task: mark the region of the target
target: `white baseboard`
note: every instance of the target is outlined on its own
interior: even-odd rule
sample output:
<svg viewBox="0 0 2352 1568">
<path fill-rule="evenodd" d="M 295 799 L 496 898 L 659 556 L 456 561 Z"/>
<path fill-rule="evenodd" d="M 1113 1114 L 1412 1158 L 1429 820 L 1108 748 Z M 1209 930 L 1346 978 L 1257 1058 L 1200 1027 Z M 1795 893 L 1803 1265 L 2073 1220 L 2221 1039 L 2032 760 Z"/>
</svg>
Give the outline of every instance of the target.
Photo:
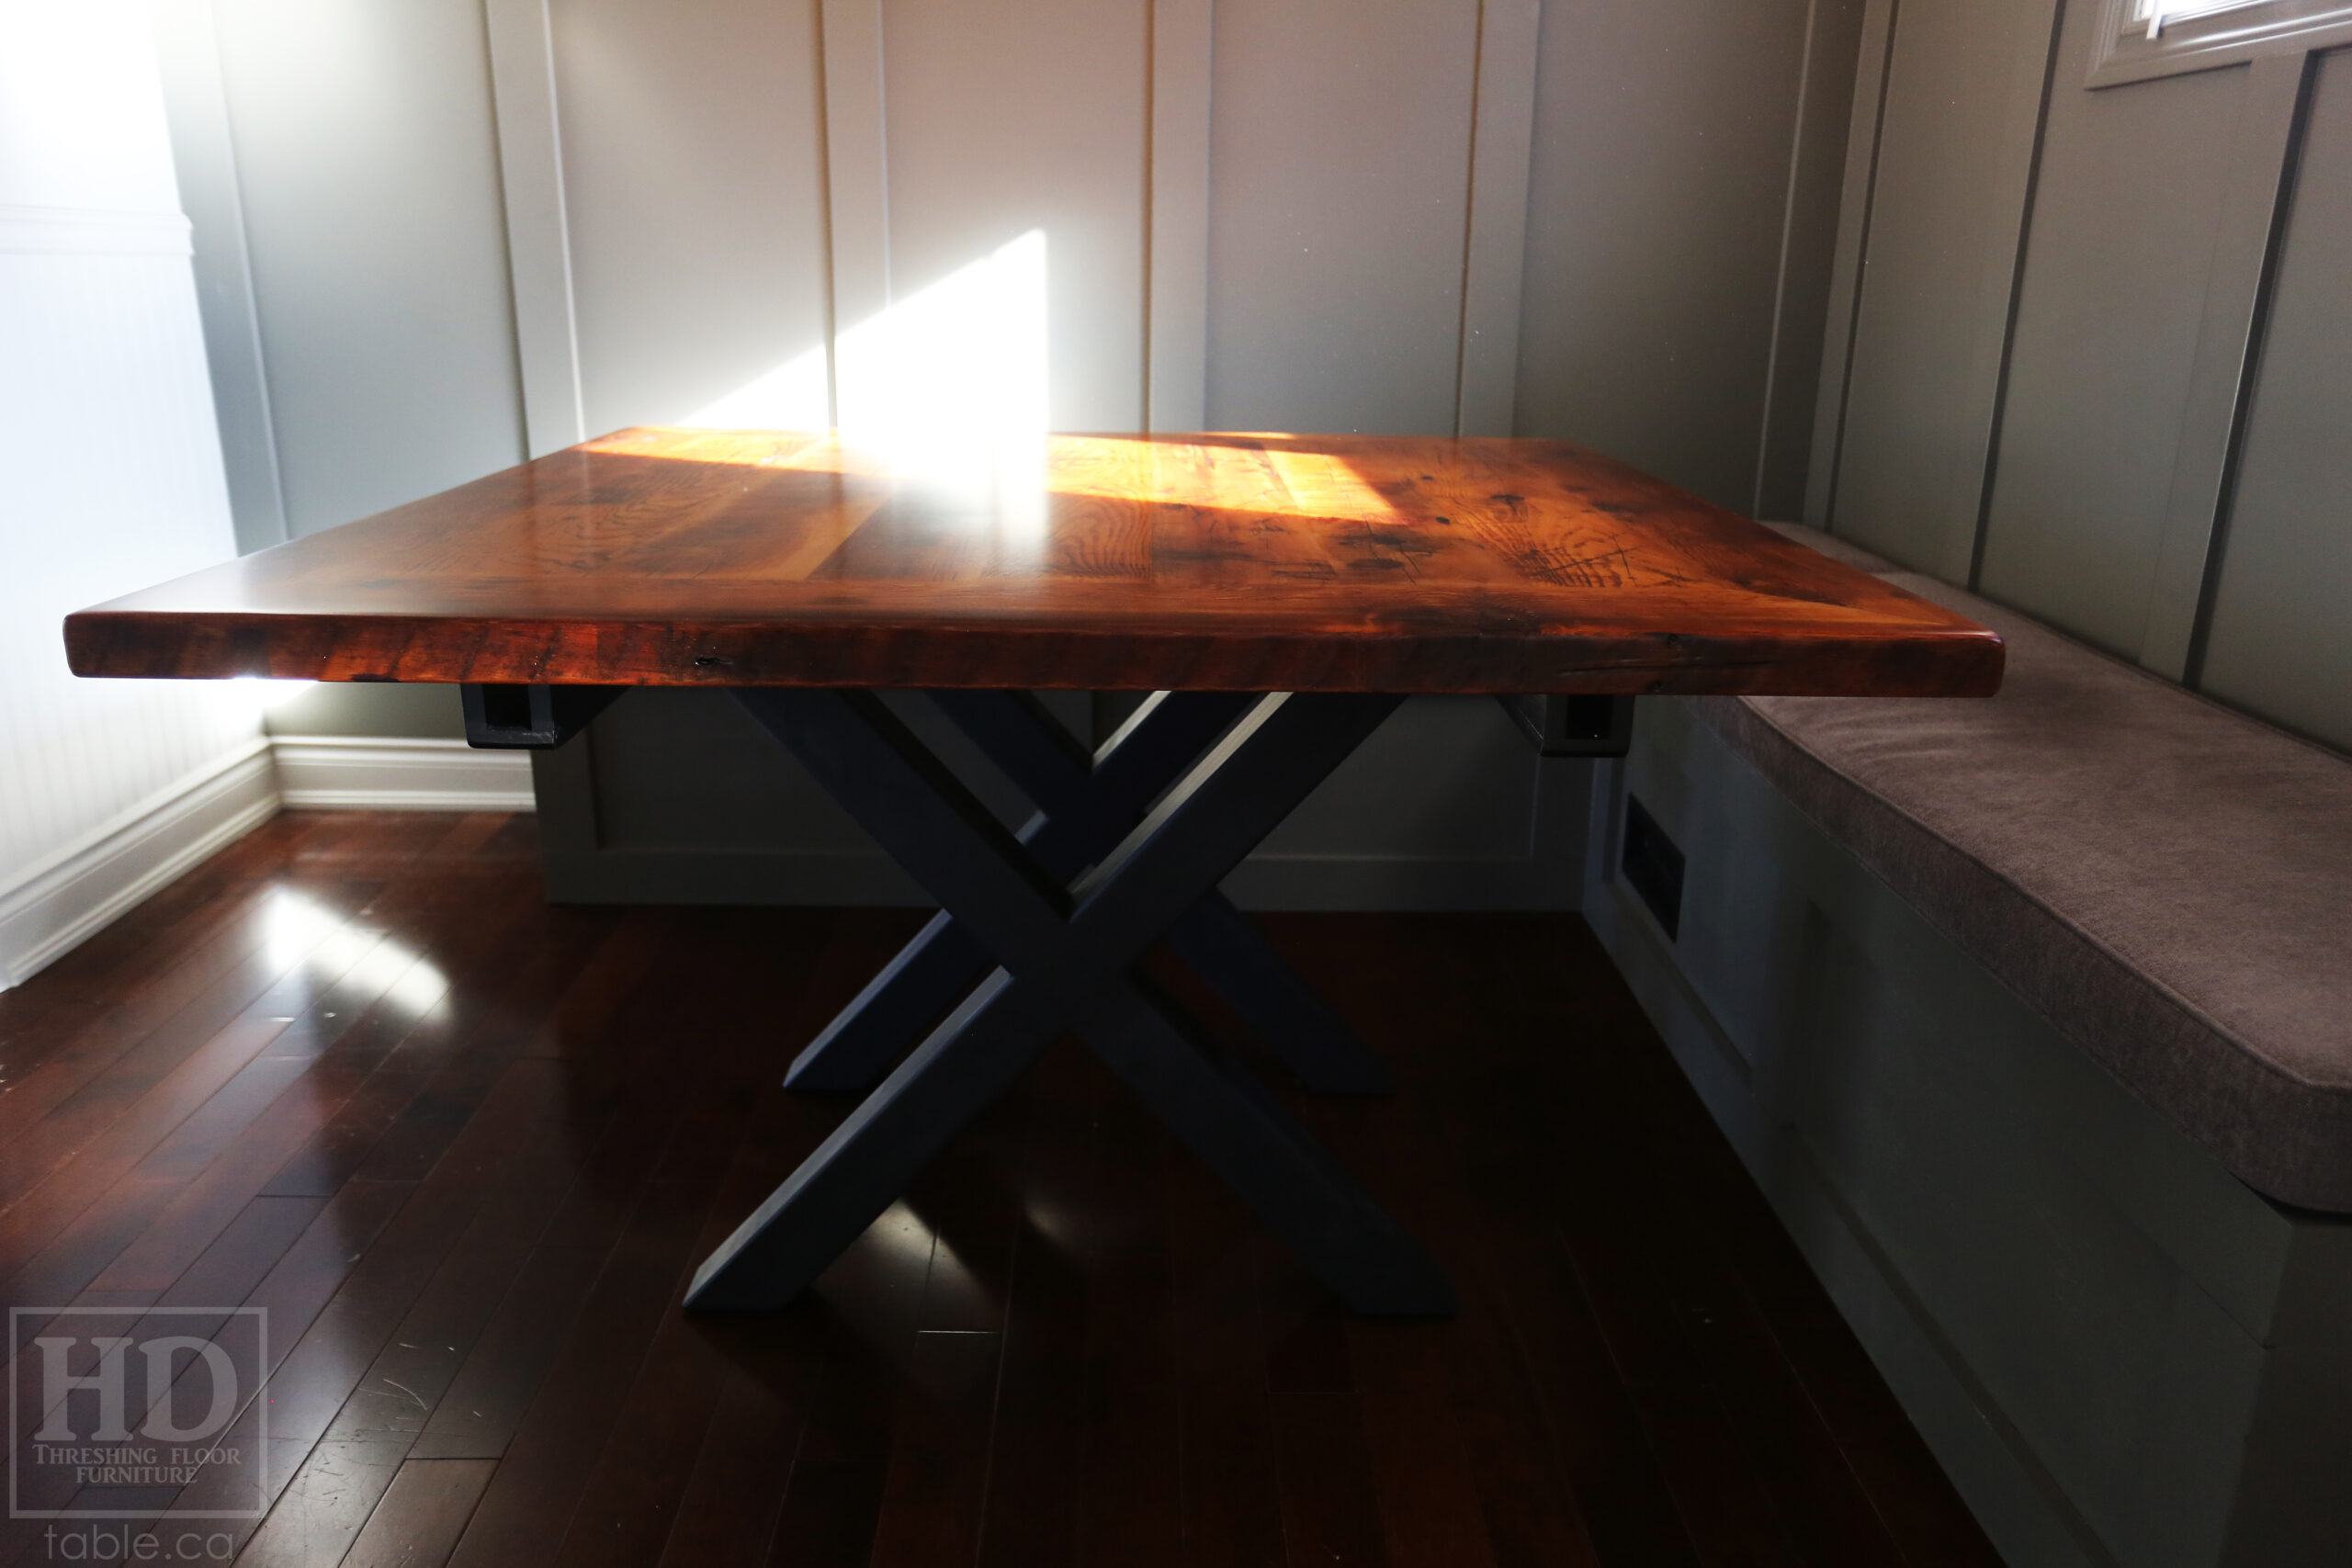
<svg viewBox="0 0 2352 1568">
<path fill-rule="evenodd" d="M 126 811 L 50 856 L 0 889 L 0 990 L 22 982 L 143 899 L 287 807 L 415 810 L 532 810 L 535 807 L 527 752 L 480 751 L 457 739 L 347 737 L 278 736 L 256 739 Z"/>
<path fill-rule="evenodd" d="M 288 807 L 475 811 L 526 811 L 536 809 L 528 752 L 474 750 L 459 739 L 283 735 L 271 738 L 280 789 Z"/>
<path fill-rule="evenodd" d="M 267 741 L 258 738 L 197 773 L 141 802 L 51 856 L 0 891 L 0 990 L 22 982 L 144 898 L 277 813 L 279 800 Z"/>
</svg>

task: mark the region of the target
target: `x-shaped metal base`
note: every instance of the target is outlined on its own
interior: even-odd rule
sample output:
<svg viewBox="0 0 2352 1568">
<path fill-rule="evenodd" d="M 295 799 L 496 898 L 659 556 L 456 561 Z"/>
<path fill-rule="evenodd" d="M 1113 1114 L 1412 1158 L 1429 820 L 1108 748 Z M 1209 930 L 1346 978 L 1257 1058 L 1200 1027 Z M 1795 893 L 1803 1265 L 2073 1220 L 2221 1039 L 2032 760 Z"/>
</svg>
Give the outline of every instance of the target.
<svg viewBox="0 0 2352 1568">
<path fill-rule="evenodd" d="M 1097 753 L 1090 754 L 1032 694 L 1014 691 L 939 691 L 930 697 L 1039 808 L 1019 837 L 1043 871 L 1064 884 L 1096 863 L 1133 830 L 1152 802 L 1257 700 L 1249 693 L 1154 693 Z M 1247 919 L 1213 886 L 1166 933 L 1170 944 L 1270 1045 L 1306 1089 L 1321 1094 L 1385 1094 L 1394 1087 L 1384 1066 L 1327 1004 L 1274 953 Z M 995 964 L 983 942 L 944 908 L 791 1064 L 786 1085 L 807 1092 L 853 1092 L 869 1089 L 899 1053 L 985 976 Z"/>
<path fill-rule="evenodd" d="M 950 924 L 922 949 L 968 940 L 996 966 L 699 1269 L 686 1301 L 697 1308 L 765 1309 L 791 1300 L 885 1209 L 948 1141 L 1064 1030 L 1078 1034 L 1352 1309 L 1372 1314 L 1442 1314 L 1453 1307 L 1445 1275 L 1262 1089 L 1134 977 L 1136 963 L 1152 943 L 1221 919 L 1216 885 L 1395 708 L 1397 698 L 1363 694 L 1254 697 L 1221 736 L 1204 705 L 1196 744 L 1207 747 L 1169 788 L 1127 795 L 1095 776 L 1087 785 L 1022 738 L 1023 727 L 988 719 L 985 693 L 945 701 L 984 716 L 966 727 L 1046 811 L 1021 840 L 996 820 L 872 692 L 747 688 L 737 698 L 939 902 Z M 863 1028 L 862 1015 L 838 1022 L 819 1059 Z M 934 962 L 912 947 L 897 966 L 901 976 Z M 1299 1059 L 1297 1035 L 1276 1036 Z M 1158 795 L 1139 824 L 1132 813 Z M 1094 861 L 1074 882 L 1067 869 Z"/>
</svg>

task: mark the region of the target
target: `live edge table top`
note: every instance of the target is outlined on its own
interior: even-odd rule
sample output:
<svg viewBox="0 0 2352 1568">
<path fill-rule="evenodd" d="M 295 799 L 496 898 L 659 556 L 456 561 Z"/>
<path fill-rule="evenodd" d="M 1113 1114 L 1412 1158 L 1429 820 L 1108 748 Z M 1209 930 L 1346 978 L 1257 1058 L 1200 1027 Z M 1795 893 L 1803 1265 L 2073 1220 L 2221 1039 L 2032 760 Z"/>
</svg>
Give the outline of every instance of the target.
<svg viewBox="0 0 2352 1568">
<path fill-rule="evenodd" d="M 635 428 L 74 615 L 65 625 L 71 667 L 85 676 L 660 685 L 1639 694 L 1988 694 L 1999 686 L 2003 649 L 1993 632 L 1608 458 L 1555 441 L 1260 434 L 1060 436 L 978 461 L 894 460 L 820 434 Z"/>
</svg>

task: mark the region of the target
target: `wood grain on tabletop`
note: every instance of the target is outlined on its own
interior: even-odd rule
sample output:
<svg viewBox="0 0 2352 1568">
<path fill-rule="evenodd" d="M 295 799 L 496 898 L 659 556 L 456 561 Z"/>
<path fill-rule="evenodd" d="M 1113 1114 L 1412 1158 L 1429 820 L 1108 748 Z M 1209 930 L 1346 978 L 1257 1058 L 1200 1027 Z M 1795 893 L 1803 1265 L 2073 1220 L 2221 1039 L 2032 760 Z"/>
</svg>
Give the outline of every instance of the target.
<svg viewBox="0 0 2352 1568">
<path fill-rule="evenodd" d="M 639 684 L 1987 695 L 1999 684 L 2003 650 L 1993 632 L 1606 457 L 1558 441 L 1269 434 L 1067 435 L 995 451 L 886 457 L 804 433 L 632 429 L 76 614 L 65 625 L 72 667 L 82 675 Z"/>
</svg>

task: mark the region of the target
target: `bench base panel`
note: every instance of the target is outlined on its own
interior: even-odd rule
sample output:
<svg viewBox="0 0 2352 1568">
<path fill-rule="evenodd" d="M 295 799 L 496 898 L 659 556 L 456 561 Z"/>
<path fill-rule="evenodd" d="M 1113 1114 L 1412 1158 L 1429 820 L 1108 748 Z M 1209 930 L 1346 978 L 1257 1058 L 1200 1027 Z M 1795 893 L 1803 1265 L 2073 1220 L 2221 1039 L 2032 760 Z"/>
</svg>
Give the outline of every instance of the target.
<svg viewBox="0 0 2352 1568">
<path fill-rule="evenodd" d="M 2041 1019 L 1825 835 L 1680 703 L 1643 704 L 1632 752 L 1596 781 L 1585 912 L 1697 1089 L 1990 1536 L 2012 1564 L 2260 1565 L 2352 1561 L 2352 1504 L 2340 1482 L 2352 1460 L 2352 1222 L 2283 1209 L 2250 1190 Z M 1619 867 L 1630 795 L 1684 857 L 1678 932 L 1670 938 Z"/>
</svg>

